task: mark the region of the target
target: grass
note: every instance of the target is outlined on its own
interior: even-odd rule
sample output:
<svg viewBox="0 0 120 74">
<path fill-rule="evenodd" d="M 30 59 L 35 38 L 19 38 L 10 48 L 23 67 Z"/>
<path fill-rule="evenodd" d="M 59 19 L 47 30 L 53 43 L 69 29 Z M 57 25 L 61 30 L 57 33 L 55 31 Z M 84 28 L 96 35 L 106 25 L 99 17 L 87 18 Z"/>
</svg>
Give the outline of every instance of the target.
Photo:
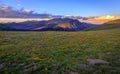
<svg viewBox="0 0 120 74">
<path fill-rule="evenodd" d="M 68 74 L 72 73 L 89 74 L 120 74 L 120 29 L 118 28 L 119 29 L 103 30 L 93 31 L 73 32 L 55 32 L 51 31 L 41 32 L 20 32 L 4 31 L 0 31 L 0 74 L 47 74 Z M 95 59 L 101 59 L 106 61 L 110 63 L 109 65 L 104 65 L 94 66 L 90 65 L 86 60 L 90 58 Z M 85 64 L 89 66 L 86 68 L 80 68 L 79 69 L 78 64 Z M 107 52 L 111 52 L 111 54 L 107 54 Z"/>
</svg>

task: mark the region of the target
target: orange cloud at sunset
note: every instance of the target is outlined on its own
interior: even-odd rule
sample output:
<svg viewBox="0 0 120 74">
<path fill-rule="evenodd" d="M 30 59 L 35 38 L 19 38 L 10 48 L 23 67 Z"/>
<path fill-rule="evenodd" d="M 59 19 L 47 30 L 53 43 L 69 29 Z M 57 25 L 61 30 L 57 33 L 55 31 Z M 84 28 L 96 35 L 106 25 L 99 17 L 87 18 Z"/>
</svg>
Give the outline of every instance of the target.
<svg viewBox="0 0 120 74">
<path fill-rule="evenodd" d="M 119 18 L 115 16 L 105 15 L 107 16 L 100 16 L 93 19 L 100 20 L 114 20 Z"/>
<path fill-rule="evenodd" d="M 119 17 L 108 15 L 104 16 L 100 16 L 94 17 L 88 17 L 88 19 L 86 20 L 81 20 L 79 21 L 84 22 L 96 24 L 102 24 L 109 21 L 119 19 Z"/>
</svg>

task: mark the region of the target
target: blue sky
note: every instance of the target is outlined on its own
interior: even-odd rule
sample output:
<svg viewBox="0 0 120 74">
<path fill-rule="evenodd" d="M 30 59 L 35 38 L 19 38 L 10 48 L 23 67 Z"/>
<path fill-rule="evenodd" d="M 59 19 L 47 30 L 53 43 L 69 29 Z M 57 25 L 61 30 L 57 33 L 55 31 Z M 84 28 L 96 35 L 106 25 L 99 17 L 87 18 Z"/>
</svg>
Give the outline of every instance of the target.
<svg viewBox="0 0 120 74">
<path fill-rule="evenodd" d="M 65 15 L 73 15 L 88 16 L 93 16 L 108 15 L 119 15 L 120 13 L 120 0 L 0 0 L 2 5 L 6 5 L 14 7 L 18 9 L 22 8 L 23 6 L 25 9 L 29 9 L 32 10 L 37 13 L 45 13 L 43 12 L 52 14 Z"/>
</svg>

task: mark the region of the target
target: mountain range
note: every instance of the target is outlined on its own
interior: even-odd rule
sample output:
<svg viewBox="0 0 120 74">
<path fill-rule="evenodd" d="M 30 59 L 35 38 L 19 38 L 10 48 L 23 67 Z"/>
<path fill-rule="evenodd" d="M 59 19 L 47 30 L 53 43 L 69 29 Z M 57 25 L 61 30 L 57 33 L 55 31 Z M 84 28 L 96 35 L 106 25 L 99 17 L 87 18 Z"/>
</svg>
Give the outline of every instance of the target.
<svg viewBox="0 0 120 74">
<path fill-rule="evenodd" d="M 80 31 L 85 29 L 88 28 L 95 26 L 97 25 L 88 23 L 80 22 L 79 21 L 75 19 L 65 18 L 56 18 L 46 21 L 29 21 L 17 23 L 13 22 L 14 23 L 4 23 L 6 24 L 1 23 L 0 26 L 0 30 L 10 30 L 15 31 L 13 30 L 17 31 L 15 30 L 22 31 Z"/>
</svg>

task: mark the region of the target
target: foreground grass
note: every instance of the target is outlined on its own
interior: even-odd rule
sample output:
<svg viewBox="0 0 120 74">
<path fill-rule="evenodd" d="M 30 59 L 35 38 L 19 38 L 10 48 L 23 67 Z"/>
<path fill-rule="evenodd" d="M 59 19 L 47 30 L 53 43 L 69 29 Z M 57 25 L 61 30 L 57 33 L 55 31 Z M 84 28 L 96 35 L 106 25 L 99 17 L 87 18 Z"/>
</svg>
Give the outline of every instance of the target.
<svg viewBox="0 0 120 74">
<path fill-rule="evenodd" d="M 98 31 L 70 32 L 6 32 L 1 31 L 0 34 L 0 74 L 24 74 L 22 73 L 28 74 L 32 73 L 33 74 L 68 74 L 72 73 L 91 74 L 120 74 L 120 29 L 116 29 L 112 30 L 104 30 Z M 96 65 L 94 66 L 90 65 L 86 60 L 91 58 L 94 59 L 101 59 L 106 61 L 110 63 L 109 65 Z M 78 65 L 81 64 L 85 64 L 89 66 L 85 68 L 80 68 Z M 106 53 L 110 52 L 109 53 L 109 54 Z"/>
</svg>

